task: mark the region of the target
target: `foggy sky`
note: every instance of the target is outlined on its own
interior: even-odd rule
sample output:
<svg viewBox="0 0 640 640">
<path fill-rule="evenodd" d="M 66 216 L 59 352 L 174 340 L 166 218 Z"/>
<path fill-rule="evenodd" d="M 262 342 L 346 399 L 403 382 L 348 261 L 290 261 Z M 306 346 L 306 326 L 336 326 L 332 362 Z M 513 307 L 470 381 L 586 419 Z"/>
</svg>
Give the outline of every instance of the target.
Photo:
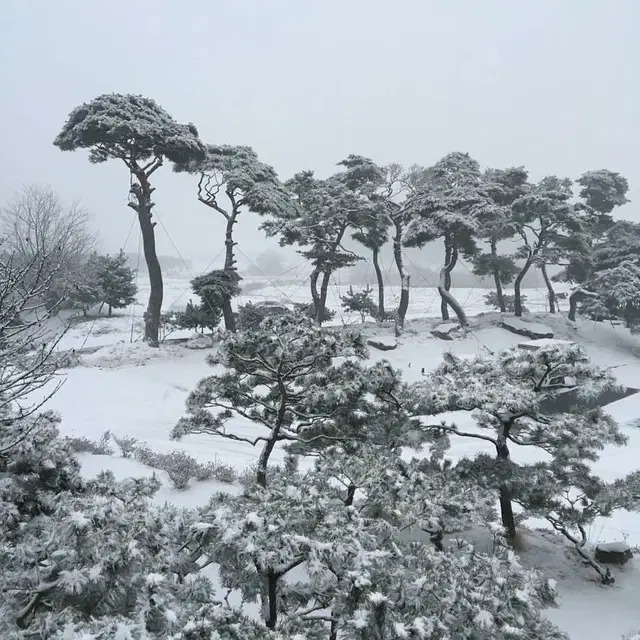
<svg viewBox="0 0 640 640">
<path fill-rule="evenodd" d="M 24 182 L 48 184 L 66 200 L 79 199 L 93 215 L 107 251 L 123 246 L 134 214 L 127 206 L 128 173 L 118 160 L 91 166 L 84 151 L 62 153 L 51 144 L 72 108 L 105 92 L 140 93 L 155 99 L 179 121 L 196 123 L 204 142 L 250 145 L 286 179 L 298 170 L 311 169 L 326 177 L 349 152 L 369 156 L 380 163 L 431 164 L 450 151 L 467 151 L 484 166 L 526 165 L 535 180 L 549 173 L 575 178 L 588 169 L 607 168 L 623 173 L 631 182 L 631 200 L 640 200 L 640 38 L 640 0 L 111 0 L 1 0 L 0 13 L 0 205 Z M 223 218 L 195 201 L 196 178 L 173 174 L 168 165 L 154 175 L 156 213 L 184 257 L 213 258 L 222 248 Z M 271 246 L 256 229 L 257 218 L 245 215 L 238 227 L 239 249 L 250 258 Z M 162 226 L 156 227 L 159 253 L 177 255 Z M 125 249 L 136 252 L 139 233 L 136 225 Z M 640 221 L 635 204 L 625 206 L 623 216 Z"/>
</svg>

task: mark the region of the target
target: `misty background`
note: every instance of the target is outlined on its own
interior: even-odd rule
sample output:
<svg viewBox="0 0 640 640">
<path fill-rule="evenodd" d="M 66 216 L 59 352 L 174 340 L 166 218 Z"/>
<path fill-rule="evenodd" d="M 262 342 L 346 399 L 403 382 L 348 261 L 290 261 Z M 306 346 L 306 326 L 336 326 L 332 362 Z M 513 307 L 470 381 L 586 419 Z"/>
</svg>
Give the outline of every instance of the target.
<svg viewBox="0 0 640 640">
<path fill-rule="evenodd" d="M 274 166 L 283 180 L 300 170 L 313 169 L 322 178 L 338 170 L 335 164 L 351 153 L 372 157 L 375 162 L 430 165 L 451 151 L 467 151 L 485 167 L 526 166 L 534 181 L 550 173 L 574 179 L 589 169 L 608 168 L 629 178 L 631 203 L 617 212 L 623 218 L 639 220 L 633 201 L 638 198 L 640 131 L 639 122 L 640 6 L 637 0 L 485 0 L 397 0 L 393 3 L 380 0 L 182 0 L 111 0 L 107 3 L 72 0 L 3 0 L 0 12 L 0 133 L 2 141 L 0 204 L 9 200 L 23 183 L 50 185 L 64 201 L 80 200 L 89 211 L 105 252 L 122 248 L 136 260 L 139 232 L 128 203 L 129 177 L 125 166 L 116 161 L 91 166 L 85 152 L 62 153 L 51 143 L 74 107 L 103 93 L 139 93 L 153 98 L 178 121 L 196 123 L 203 142 L 253 146 L 262 160 Z M 154 175 L 157 248 L 165 268 L 203 270 L 223 248 L 223 218 L 196 201 L 196 176 L 174 174 L 167 165 Z M 236 229 L 239 269 L 267 273 L 294 272 L 303 261 L 292 248 L 281 249 L 258 229 L 260 217 L 243 212 Z M 442 249 L 438 244 L 407 252 L 415 287 L 443 262 Z M 372 271 L 364 261 L 342 282 L 358 281 Z M 454 276 L 457 286 L 466 286 L 470 273 L 461 267 Z M 390 243 L 381 254 L 385 268 L 391 264 Z M 536 269 L 528 284 L 535 287 Z"/>
</svg>

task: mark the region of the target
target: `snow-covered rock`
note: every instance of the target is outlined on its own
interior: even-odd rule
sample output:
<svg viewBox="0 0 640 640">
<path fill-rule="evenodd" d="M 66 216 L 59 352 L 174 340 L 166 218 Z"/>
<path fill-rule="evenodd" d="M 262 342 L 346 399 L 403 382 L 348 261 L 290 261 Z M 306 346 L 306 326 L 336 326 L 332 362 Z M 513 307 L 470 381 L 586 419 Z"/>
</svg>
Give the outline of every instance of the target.
<svg viewBox="0 0 640 640">
<path fill-rule="evenodd" d="M 436 326 L 431 332 L 435 337 L 445 340 L 452 340 L 465 334 L 460 325 L 456 322 L 448 322 L 446 323 L 442 323 Z"/>
<path fill-rule="evenodd" d="M 368 345 L 379 350 L 386 351 L 392 350 L 396 349 L 397 345 L 397 340 L 393 337 L 388 337 L 383 336 L 379 337 L 373 338 L 367 340 Z"/>
<path fill-rule="evenodd" d="M 212 348 L 214 343 L 213 336 L 196 333 L 188 339 L 185 345 L 186 348 L 191 349 L 205 349 Z"/>
<path fill-rule="evenodd" d="M 501 327 L 513 333 L 527 337 L 533 340 L 544 339 L 550 339 L 554 337 L 554 333 L 552 329 L 542 324 L 526 322 L 519 318 L 503 318 L 500 324 Z"/>
<path fill-rule="evenodd" d="M 630 546 L 624 542 L 613 542 L 611 543 L 600 543 L 596 546 L 595 553 L 595 557 L 598 562 L 609 564 L 615 564 L 622 565 L 627 563 L 633 556 Z"/>
</svg>

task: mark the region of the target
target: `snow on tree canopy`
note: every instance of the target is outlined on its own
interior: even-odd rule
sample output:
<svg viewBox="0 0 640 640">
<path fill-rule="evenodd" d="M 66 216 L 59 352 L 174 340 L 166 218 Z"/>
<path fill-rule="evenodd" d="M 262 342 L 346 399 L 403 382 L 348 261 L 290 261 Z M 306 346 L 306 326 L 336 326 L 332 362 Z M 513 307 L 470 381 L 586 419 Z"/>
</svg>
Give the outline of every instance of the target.
<svg viewBox="0 0 640 640">
<path fill-rule="evenodd" d="M 204 157 L 205 150 L 194 124 L 180 124 L 152 99 L 140 95 L 126 94 L 103 94 L 73 110 L 62 130 L 54 140 L 54 145 L 65 151 L 86 148 L 90 149 L 90 161 L 96 163 L 103 162 L 110 158 L 119 158 L 128 162 L 141 162 L 153 157 L 166 158 L 173 162 L 185 162 L 190 159 Z"/>
<path fill-rule="evenodd" d="M 269 165 L 261 161 L 253 149 L 248 146 L 218 145 L 206 145 L 206 152 L 204 158 L 194 158 L 185 163 L 178 164 L 173 168 L 178 172 L 201 173 L 201 187 L 209 198 L 216 196 L 219 191 L 223 191 L 238 208 L 245 206 L 252 211 L 260 214 L 271 213 L 275 214 L 287 212 L 292 205 L 290 195 L 278 178 L 276 171 Z"/>
</svg>

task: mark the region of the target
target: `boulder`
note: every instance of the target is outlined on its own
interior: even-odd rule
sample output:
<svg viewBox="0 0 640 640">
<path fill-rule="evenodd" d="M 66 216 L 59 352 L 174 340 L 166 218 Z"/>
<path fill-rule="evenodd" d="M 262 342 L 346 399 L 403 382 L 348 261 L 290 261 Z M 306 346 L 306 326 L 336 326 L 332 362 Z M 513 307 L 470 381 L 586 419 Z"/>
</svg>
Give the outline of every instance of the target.
<svg viewBox="0 0 640 640">
<path fill-rule="evenodd" d="M 383 351 L 387 351 L 396 349 L 397 345 L 397 340 L 392 337 L 378 337 L 376 338 L 368 339 L 367 342 L 368 345 L 376 349 Z"/>
<path fill-rule="evenodd" d="M 185 347 L 189 349 L 211 349 L 214 345 L 213 337 L 210 335 L 205 335 L 196 333 L 186 341 Z"/>
<path fill-rule="evenodd" d="M 544 339 L 549 339 L 554 337 L 554 333 L 552 329 L 544 325 L 535 323 L 524 322 L 521 318 L 505 318 L 500 322 L 499 326 L 515 334 L 527 337 L 533 340 Z"/>
<path fill-rule="evenodd" d="M 630 546 L 624 542 L 614 542 L 612 543 L 601 543 L 596 546 L 595 553 L 595 557 L 598 562 L 605 564 L 612 564 L 623 565 L 627 563 L 633 556 Z"/>
<path fill-rule="evenodd" d="M 450 322 L 437 325 L 431 332 L 434 336 L 440 339 L 447 340 L 452 340 L 463 335 L 464 332 L 459 324 L 455 322 Z"/>
</svg>

